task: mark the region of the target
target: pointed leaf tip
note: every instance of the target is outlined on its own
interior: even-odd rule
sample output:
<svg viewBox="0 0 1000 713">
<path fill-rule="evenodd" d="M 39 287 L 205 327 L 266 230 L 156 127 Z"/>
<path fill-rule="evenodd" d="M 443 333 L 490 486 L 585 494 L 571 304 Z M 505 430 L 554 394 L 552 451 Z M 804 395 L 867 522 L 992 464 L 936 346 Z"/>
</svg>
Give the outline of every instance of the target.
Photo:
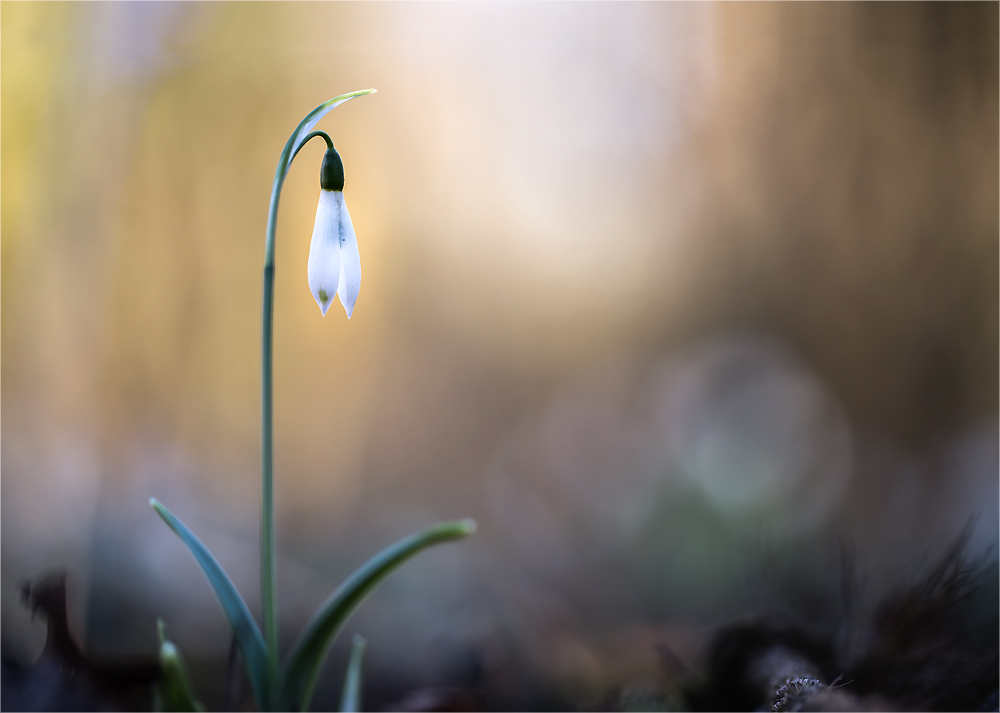
<svg viewBox="0 0 1000 713">
<path fill-rule="evenodd" d="M 246 604 L 217 560 L 187 526 L 157 501 L 151 498 L 153 508 L 175 534 L 182 540 L 201 568 L 213 589 L 228 619 L 241 651 L 259 709 L 263 710 L 271 684 L 268 678 L 268 651 L 263 637 Z"/>
<path fill-rule="evenodd" d="M 465 538 L 477 529 L 473 519 L 463 520 L 442 522 L 398 541 L 371 558 L 344 581 L 313 614 L 283 665 L 283 701 L 295 710 L 307 710 L 319 672 L 331 643 L 345 620 L 381 580 L 415 555 L 431 546 Z"/>
<path fill-rule="evenodd" d="M 157 619 L 157 625 L 160 644 L 159 651 L 160 676 L 154 687 L 155 710 L 166 711 L 205 711 L 204 707 L 195 695 L 186 664 L 178 647 L 166 637 L 165 626 L 162 619 Z"/>
<path fill-rule="evenodd" d="M 478 524 L 474 519 L 470 518 L 466 518 L 458 522 L 459 525 L 464 531 L 466 535 L 470 535 L 476 532 L 478 528 Z"/>
</svg>

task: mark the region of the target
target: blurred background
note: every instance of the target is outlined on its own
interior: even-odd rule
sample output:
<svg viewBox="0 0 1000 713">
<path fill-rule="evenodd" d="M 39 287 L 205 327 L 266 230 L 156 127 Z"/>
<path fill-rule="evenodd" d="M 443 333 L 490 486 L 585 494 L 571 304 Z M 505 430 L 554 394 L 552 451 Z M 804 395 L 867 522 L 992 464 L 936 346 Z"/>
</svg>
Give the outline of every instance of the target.
<svg viewBox="0 0 1000 713">
<path fill-rule="evenodd" d="M 321 141 L 302 150 L 286 181 L 278 226 L 275 350 L 275 452 L 282 635 L 288 646 L 315 606 L 359 563 L 395 539 L 440 519 L 473 516 L 481 526 L 473 539 L 428 552 L 387 580 L 346 626 L 369 639 L 366 705 L 388 707 L 415 689 L 446 685 L 469 691 L 484 708 L 596 707 L 616 688 L 659 676 L 658 642 L 694 666 L 713 627 L 778 605 L 821 619 L 838 606 L 843 547 L 852 551 L 865 594 L 873 599 L 909 582 L 971 522 L 970 552 L 998 557 L 998 13 L 997 4 L 694 4 L 5 3 L 1 6 L 2 256 L 2 655 L 29 663 L 41 650 L 46 628 L 20 604 L 19 585 L 58 567 L 69 571 L 71 626 L 91 652 L 153 655 L 157 615 L 187 655 L 204 700 L 219 706 L 230 640 L 226 622 L 194 560 L 146 504 L 156 496 L 199 533 L 258 612 L 260 287 L 265 221 L 275 162 L 293 128 L 312 107 L 341 92 L 377 87 L 322 119 L 346 163 L 346 190 L 364 265 L 360 299 L 349 323 L 338 304 L 322 319 L 306 284 L 306 257 L 317 202 Z M 314 708 L 336 705 L 349 636 L 340 637 L 322 673 Z"/>
</svg>

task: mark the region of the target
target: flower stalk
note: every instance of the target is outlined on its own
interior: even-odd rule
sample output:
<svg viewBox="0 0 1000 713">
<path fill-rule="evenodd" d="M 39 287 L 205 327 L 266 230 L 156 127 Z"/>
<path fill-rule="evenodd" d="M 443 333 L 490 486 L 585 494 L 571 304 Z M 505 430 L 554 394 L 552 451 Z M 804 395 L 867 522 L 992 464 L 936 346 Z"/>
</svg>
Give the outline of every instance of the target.
<svg viewBox="0 0 1000 713">
<path fill-rule="evenodd" d="M 273 456 L 273 328 L 276 228 L 281 190 L 292 161 L 307 141 L 320 133 L 312 131 L 318 121 L 335 107 L 355 97 L 373 93 L 375 89 L 366 89 L 339 96 L 318 106 L 303 119 L 288 140 L 279 158 L 272 186 L 266 231 L 262 297 L 262 319 L 261 436 L 261 552 L 260 572 L 265 641 L 268 649 L 268 670 L 271 678 L 276 680 L 278 669 L 278 641 L 276 559 L 276 549 L 274 525 Z M 323 134 L 330 148 L 334 145 L 327 135 Z"/>
<path fill-rule="evenodd" d="M 435 545 L 468 537 L 477 527 L 473 520 L 443 522 L 394 543 L 367 561 L 343 582 L 313 614 L 284 662 L 280 663 L 278 622 L 273 470 L 273 332 L 276 224 L 280 193 L 291 162 L 305 143 L 318 135 L 328 144 L 321 171 L 321 195 L 308 268 L 310 286 L 323 314 L 337 293 L 350 319 L 360 286 L 360 263 L 353 227 L 343 199 L 343 164 L 328 135 L 313 128 L 324 115 L 349 99 L 376 91 L 369 89 L 342 95 L 319 105 L 302 120 L 281 152 L 272 187 L 266 231 L 262 297 L 261 388 L 261 506 L 260 567 L 263 616 L 263 634 L 223 567 L 193 532 L 153 497 L 149 504 L 189 549 L 208 580 L 228 618 L 260 710 L 307 710 L 320 669 L 332 642 L 350 614 L 382 579 L 421 551 Z M 176 705 L 198 705 L 185 678 L 179 651 L 170 641 L 165 660 L 173 673 L 172 701 L 195 701 Z M 352 693 L 345 699 L 349 707 L 358 707 L 362 648 L 356 645 L 348 676 Z"/>
</svg>

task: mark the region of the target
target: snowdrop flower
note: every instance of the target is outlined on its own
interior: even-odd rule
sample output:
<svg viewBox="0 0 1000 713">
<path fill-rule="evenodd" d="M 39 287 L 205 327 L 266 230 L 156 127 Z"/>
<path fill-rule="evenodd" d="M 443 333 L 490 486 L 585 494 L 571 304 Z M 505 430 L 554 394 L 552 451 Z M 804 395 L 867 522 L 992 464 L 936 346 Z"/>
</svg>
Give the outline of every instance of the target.
<svg viewBox="0 0 1000 713">
<path fill-rule="evenodd" d="M 312 237 L 307 270 L 309 287 L 324 316 L 336 293 L 350 319 L 360 290 L 361 268 L 356 236 L 343 194 L 344 180 L 344 170 L 342 160 L 331 144 L 324 157 L 320 177 L 321 190 Z"/>
</svg>

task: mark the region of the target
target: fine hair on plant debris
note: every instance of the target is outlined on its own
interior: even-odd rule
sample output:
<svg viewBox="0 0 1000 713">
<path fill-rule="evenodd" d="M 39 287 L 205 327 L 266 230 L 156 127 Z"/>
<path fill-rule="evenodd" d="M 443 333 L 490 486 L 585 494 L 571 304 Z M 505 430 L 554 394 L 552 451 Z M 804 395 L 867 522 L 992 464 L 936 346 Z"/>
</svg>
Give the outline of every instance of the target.
<svg viewBox="0 0 1000 713">
<path fill-rule="evenodd" d="M 882 599 L 872 614 L 855 623 L 850 615 L 854 599 L 853 568 L 844 566 L 845 615 L 837 632 L 818 635 L 803 623 L 760 618 L 731 625 L 718 632 L 709 646 L 706 665 L 702 676 L 690 674 L 682 686 L 684 706 L 694 710 L 762 710 L 785 711 L 864 710 L 933 710 L 997 711 L 1000 686 L 1000 636 L 996 597 L 996 553 L 991 550 L 975 557 L 968 554 L 970 526 L 966 528 L 936 564 L 915 583 Z"/>
</svg>

